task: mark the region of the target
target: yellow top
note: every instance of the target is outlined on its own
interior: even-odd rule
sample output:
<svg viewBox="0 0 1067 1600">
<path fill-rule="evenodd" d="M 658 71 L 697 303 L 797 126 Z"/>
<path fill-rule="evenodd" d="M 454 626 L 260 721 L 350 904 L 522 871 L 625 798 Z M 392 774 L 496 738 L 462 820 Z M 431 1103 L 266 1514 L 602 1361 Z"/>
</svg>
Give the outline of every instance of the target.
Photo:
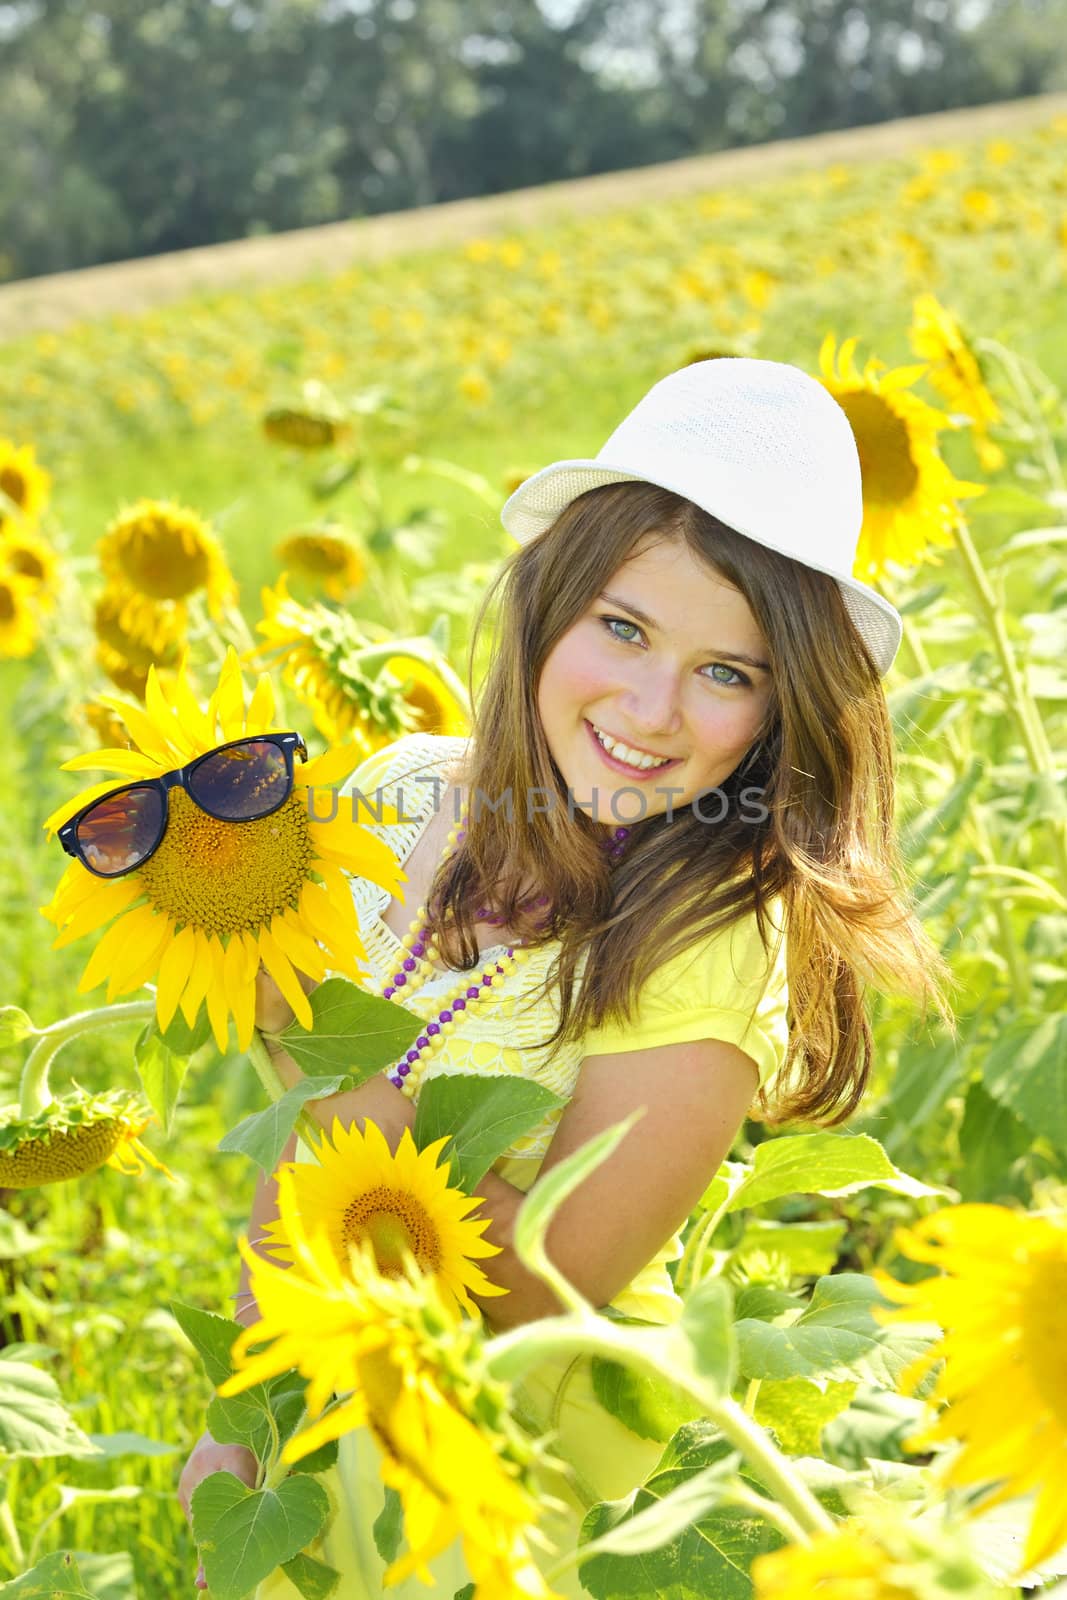
<svg viewBox="0 0 1067 1600">
<path fill-rule="evenodd" d="M 422 1080 L 448 1073 L 516 1073 L 540 1082 L 567 1101 L 572 1096 L 583 1058 L 706 1038 L 735 1043 L 754 1059 L 762 1083 L 768 1083 L 784 1061 L 787 1046 L 785 941 L 774 960 L 766 955 L 752 916 L 660 967 L 641 990 L 634 1020 L 628 1027 L 603 1026 L 559 1047 L 553 1059 L 540 1042 L 550 1036 L 559 1019 L 558 1000 L 552 993 L 532 999 L 559 949 L 557 940 L 531 950 L 524 964 L 479 997 L 453 1031 L 439 1039 L 425 1066 Z M 342 789 L 355 816 L 386 842 L 403 866 L 440 800 L 447 772 L 465 752 L 466 739 L 413 733 L 364 760 Z M 403 953 L 398 939 L 381 919 L 391 895 L 367 879 L 352 877 L 352 890 L 369 965 L 368 984 L 377 993 L 389 982 Z M 682 1310 L 666 1266 L 683 1252 L 677 1234 L 612 1302 L 619 1310 L 657 1322 L 674 1321 Z M 560 1106 L 500 1157 L 492 1170 L 525 1193 L 533 1184 L 562 1112 Z M 395 997 L 424 1020 L 434 1020 L 457 974 L 442 972 Z M 379 804 L 398 807 L 401 821 L 391 824 L 373 822 Z M 486 966 L 508 947 L 503 943 L 482 952 Z M 412 918 L 420 907 L 405 905 Z"/>
</svg>

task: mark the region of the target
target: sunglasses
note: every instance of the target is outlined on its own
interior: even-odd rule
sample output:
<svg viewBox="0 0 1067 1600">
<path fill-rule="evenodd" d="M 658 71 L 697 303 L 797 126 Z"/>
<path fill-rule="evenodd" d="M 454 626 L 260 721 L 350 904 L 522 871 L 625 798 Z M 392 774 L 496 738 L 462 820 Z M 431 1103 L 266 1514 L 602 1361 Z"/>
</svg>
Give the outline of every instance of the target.
<svg viewBox="0 0 1067 1600">
<path fill-rule="evenodd" d="M 298 733 L 289 732 L 237 739 L 204 754 L 191 763 L 155 778 L 125 785 L 86 806 L 58 830 L 57 836 L 64 850 L 97 876 L 114 879 L 139 868 L 151 857 L 163 839 L 168 824 L 168 790 L 179 786 L 209 816 L 227 822 L 251 822 L 268 816 L 285 804 L 293 789 L 294 751 L 307 761 L 306 745 Z"/>
</svg>

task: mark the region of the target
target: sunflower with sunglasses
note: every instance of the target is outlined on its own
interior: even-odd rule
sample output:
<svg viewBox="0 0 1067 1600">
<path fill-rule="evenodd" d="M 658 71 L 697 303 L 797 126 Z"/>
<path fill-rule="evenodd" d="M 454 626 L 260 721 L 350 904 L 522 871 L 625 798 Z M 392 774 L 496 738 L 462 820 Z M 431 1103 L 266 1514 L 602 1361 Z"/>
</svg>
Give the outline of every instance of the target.
<svg viewBox="0 0 1067 1600">
<path fill-rule="evenodd" d="M 78 987 L 83 993 L 106 981 L 108 1002 L 154 979 L 159 1027 L 166 1029 L 179 1008 L 191 1028 L 204 1004 L 220 1051 L 226 1048 L 230 1016 L 235 1020 L 239 1049 L 248 1048 L 254 1027 L 256 975 L 262 963 L 305 1028 L 313 1017 L 299 974 L 320 982 L 329 969 L 360 981 L 363 950 L 346 873 L 362 875 L 394 893 L 405 877 L 388 848 L 362 823 L 311 796 L 316 787 L 332 788 L 349 775 L 359 752 L 340 746 L 311 761 L 299 733 L 276 730 L 270 679 L 261 676 L 248 703 L 236 653 L 231 648 L 205 710 L 190 688 L 184 661 L 169 696 L 150 669 L 144 711 L 108 697 L 104 702 L 122 716 L 136 749 L 103 749 L 67 761 L 66 770 L 109 769 L 118 776 L 73 798 L 46 820 L 45 827 L 73 858 L 43 914 L 57 926 L 56 949 L 94 932 L 101 935 Z"/>
</svg>

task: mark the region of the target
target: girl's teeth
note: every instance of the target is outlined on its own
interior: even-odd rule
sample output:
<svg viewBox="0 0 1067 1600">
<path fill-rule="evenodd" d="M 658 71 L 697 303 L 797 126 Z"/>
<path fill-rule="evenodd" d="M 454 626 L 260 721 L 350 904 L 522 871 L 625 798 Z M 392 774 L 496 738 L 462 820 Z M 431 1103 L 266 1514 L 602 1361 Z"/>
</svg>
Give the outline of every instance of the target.
<svg viewBox="0 0 1067 1600">
<path fill-rule="evenodd" d="M 672 758 L 656 758 L 633 751 L 628 747 L 604 734 L 594 726 L 594 733 L 601 745 L 618 760 L 641 769 L 646 769 L 667 764 Z"/>
</svg>

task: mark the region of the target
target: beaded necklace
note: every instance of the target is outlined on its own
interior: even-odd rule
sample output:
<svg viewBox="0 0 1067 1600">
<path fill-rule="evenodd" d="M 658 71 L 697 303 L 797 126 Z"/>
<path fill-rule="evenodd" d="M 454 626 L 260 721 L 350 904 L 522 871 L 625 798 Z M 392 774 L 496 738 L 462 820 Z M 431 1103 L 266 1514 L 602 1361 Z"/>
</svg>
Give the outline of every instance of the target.
<svg viewBox="0 0 1067 1600">
<path fill-rule="evenodd" d="M 388 1079 L 410 1099 L 414 1098 L 430 1057 L 439 1044 L 456 1026 L 457 1019 L 492 988 L 498 986 L 527 959 L 531 951 L 520 942 L 507 946 L 501 959 L 488 965 L 473 983 L 469 972 L 462 974 L 452 993 L 446 997 L 435 1020 L 427 1023 L 408 1052 L 387 1072 Z M 440 970 L 432 964 L 436 945 L 424 902 L 400 942 L 405 954 L 398 968 L 381 992 L 383 998 L 390 999 L 402 989 L 408 997 L 424 986 Z M 613 865 L 620 858 L 631 829 L 618 826 L 602 846 Z M 464 807 L 462 818 L 451 828 L 440 858 L 443 862 L 467 833 L 468 806 Z M 483 907 L 476 912 L 476 920 L 492 924 L 501 924 L 504 919 Z M 548 896 L 540 896 L 532 905 L 547 905 Z"/>
</svg>

